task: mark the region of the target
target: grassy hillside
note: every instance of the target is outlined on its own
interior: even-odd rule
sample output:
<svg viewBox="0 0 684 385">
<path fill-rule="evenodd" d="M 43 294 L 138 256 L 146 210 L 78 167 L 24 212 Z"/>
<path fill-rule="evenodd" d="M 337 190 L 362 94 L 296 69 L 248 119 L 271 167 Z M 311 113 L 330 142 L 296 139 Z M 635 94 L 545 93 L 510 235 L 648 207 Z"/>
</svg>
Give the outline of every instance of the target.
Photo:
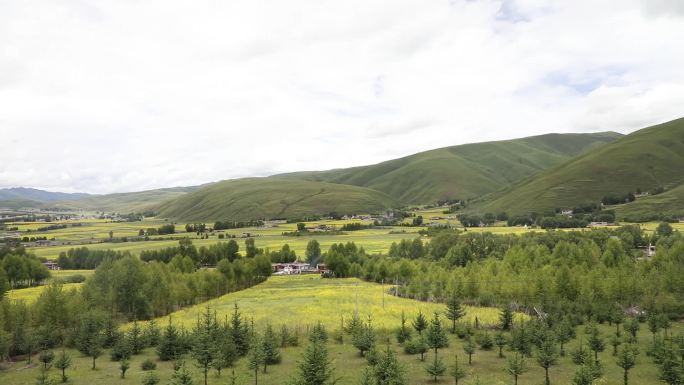
<svg viewBox="0 0 684 385">
<path fill-rule="evenodd" d="M 484 212 L 496 212 L 505 211 L 509 213 L 540 212 L 557 208 L 569 208 L 579 204 L 599 202 L 603 197 L 610 194 L 621 195 L 640 189 L 646 191 L 662 186 L 668 189 L 674 188 L 684 180 L 682 169 L 684 165 L 684 118 L 643 129 L 621 138 L 611 143 L 579 156 L 567 162 L 529 178 L 495 194 L 479 205 L 478 210 Z"/>
<path fill-rule="evenodd" d="M 381 211 L 398 205 L 397 201 L 384 193 L 361 187 L 288 178 L 271 177 L 267 178 L 251 178 L 222 181 L 161 205 L 160 216 L 185 221 L 206 220 L 242 220 L 264 218 L 293 218 L 310 215 L 334 212 L 343 213 L 365 213 Z"/>
<path fill-rule="evenodd" d="M 684 217 L 684 183 L 661 194 L 640 198 L 633 202 L 615 207 L 616 214 L 620 218 L 625 218 L 631 220 L 641 221 L 664 216 Z"/>
<path fill-rule="evenodd" d="M 141 212 L 148 210 L 156 210 L 163 202 L 180 197 L 192 191 L 194 191 L 199 187 L 176 187 L 136 192 L 122 193 L 117 193 L 104 195 L 92 196 L 74 201 L 64 201 L 47 204 L 47 207 L 53 208 L 72 209 L 79 209 L 109 212 L 118 212 L 122 213 Z"/>
<path fill-rule="evenodd" d="M 592 134 L 550 134 L 513 140 L 468 144 L 443 148 L 424 152 L 398 159 L 367 166 L 318 172 L 294 173 L 285 176 L 361 186 L 384 192 L 407 204 L 428 203 L 443 199 L 465 199 L 481 196 L 500 189 L 514 182 L 556 165 L 595 146 L 601 145 L 615 140 L 620 134 L 608 132 Z"/>
</svg>

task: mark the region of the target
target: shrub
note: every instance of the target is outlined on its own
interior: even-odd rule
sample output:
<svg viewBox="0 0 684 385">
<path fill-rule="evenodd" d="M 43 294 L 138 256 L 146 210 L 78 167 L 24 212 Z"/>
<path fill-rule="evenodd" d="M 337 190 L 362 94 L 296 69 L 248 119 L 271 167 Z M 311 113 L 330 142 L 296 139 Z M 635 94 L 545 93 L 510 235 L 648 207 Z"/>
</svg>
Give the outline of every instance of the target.
<svg viewBox="0 0 684 385">
<path fill-rule="evenodd" d="M 155 370 L 157 365 L 156 364 L 152 359 L 146 359 L 146 360 L 142 362 L 141 367 L 143 371 L 146 371 Z"/>
</svg>

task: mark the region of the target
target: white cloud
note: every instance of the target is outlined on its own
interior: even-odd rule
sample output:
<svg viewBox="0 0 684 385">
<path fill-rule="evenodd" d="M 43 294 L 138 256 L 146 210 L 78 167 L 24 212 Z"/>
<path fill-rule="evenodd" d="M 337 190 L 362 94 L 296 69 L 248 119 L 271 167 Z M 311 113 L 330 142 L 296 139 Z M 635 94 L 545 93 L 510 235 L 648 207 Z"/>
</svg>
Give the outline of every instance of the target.
<svg viewBox="0 0 684 385">
<path fill-rule="evenodd" d="M 684 45 L 684 12 L 679 1 L 653 0 L 548 2 L 536 0 L 473 1 L 372 0 L 325 1 L 317 0 L 229 2 L 209 0 L 189 2 L 163 0 L 79 1 L 30 0 L 0 3 L 0 187 L 21 185 L 67 191 L 110 192 L 194 184 L 237 177 L 368 164 L 432 148 L 468 142 L 518 137 L 550 132 L 615 130 L 625 132 L 681 116 L 684 99 Z"/>
</svg>

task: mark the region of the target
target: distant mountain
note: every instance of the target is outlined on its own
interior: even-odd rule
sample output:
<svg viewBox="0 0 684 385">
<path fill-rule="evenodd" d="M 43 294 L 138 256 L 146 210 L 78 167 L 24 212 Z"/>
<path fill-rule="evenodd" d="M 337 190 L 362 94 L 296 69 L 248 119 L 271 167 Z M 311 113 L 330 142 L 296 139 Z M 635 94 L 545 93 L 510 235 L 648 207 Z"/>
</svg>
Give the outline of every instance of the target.
<svg viewBox="0 0 684 385">
<path fill-rule="evenodd" d="M 13 201 L 11 200 L 20 201 L 22 200 L 27 201 L 42 202 L 65 201 L 69 201 L 78 200 L 90 196 L 90 194 L 82 193 L 72 193 L 54 192 L 31 188 L 19 187 L 14 188 L 8 188 L 0 189 L 0 201 Z"/>
<path fill-rule="evenodd" d="M 156 211 L 163 202 L 177 198 L 200 188 L 202 186 L 192 186 L 190 187 L 179 187 L 158 189 L 135 192 L 117 193 L 102 195 L 93 195 L 74 201 L 62 201 L 49 203 L 46 207 L 65 209 L 80 209 L 96 211 L 127 213 L 135 212 L 139 213 L 147 211 Z"/>
<path fill-rule="evenodd" d="M 162 204 L 160 208 L 160 216 L 186 221 L 245 220 L 266 218 L 294 218 L 334 212 L 343 213 L 362 213 L 379 212 L 401 205 L 397 200 L 381 192 L 361 187 L 280 177 L 267 177 L 265 178 L 250 178 L 222 181 Z"/>
<path fill-rule="evenodd" d="M 504 211 L 510 214 L 549 211 L 558 208 L 569 208 L 588 203 L 598 203 L 606 196 L 624 196 L 637 190 L 648 191 L 664 188 L 671 191 L 659 196 L 639 199 L 635 202 L 618 208 L 619 212 L 627 213 L 631 210 L 640 211 L 649 210 L 649 206 L 654 209 L 665 210 L 673 203 L 678 203 L 681 208 L 681 185 L 684 181 L 684 118 L 636 131 L 604 146 L 595 149 L 557 166 L 514 184 L 508 188 L 483 199 L 477 206 L 479 212 L 499 212 Z"/>
<path fill-rule="evenodd" d="M 383 192 L 407 204 L 431 203 L 439 200 L 456 199 L 468 199 L 485 195 L 503 188 L 515 182 L 546 169 L 557 165 L 579 154 L 611 142 L 623 135 L 613 132 L 603 132 L 588 134 L 550 134 L 510 140 L 459 145 L 432 150 L 373 165 L 343 169 L 315 172 L 305 172 L 286 174 L 281 176 L 310 180 L 353 185 L 366 187 Z"/>
</svg>

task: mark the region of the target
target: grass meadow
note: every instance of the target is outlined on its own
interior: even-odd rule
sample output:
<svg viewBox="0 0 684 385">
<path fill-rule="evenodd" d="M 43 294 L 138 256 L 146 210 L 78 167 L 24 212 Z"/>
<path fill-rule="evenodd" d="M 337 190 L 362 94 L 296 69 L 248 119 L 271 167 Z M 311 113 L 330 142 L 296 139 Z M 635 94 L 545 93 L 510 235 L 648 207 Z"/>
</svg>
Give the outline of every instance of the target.
<svg viewBox="0 0 684 385">
<path fill-rule="evenodd" d="M 300 346 L 281 350 L 283 360 L 281 364 L 269 367 L 267 374 L 259 376 L 259 385 L 283 385 L 293 376 L 305 345 L 306 326 L 319 321 L 325 323 L 330 331 L 339 330 L 340 315 L 352 314 L 356 307 L 357 293 L 360 316 L 372 315 L 377 329 L 397 327 L 402 309 L 411 316 L 421 310 L 427 313 L 443 310 L 445 306 L 385 296 L 385 308 L 382 307 L 382 286 L 350 279 L 323 279 L 313 276 L 271 277 L 267 282 L 241 292 L 229 294 L 208 303 L 222 317 L 231 312 L 234 302 L 238 302 L 245 317 L 253 319 L 258 328 L 270 320 L 276 328 L 284 324 L 301 330 Z M 150 348 L 133 358 L 125 379 L 120 378 L 117 362 L 111 362 L 107 351 L 97 361 L 97 370 L 90 370 L 91 359 L 73 350 L 68 351 L 74 363 L 67 373 L 71 378 L 69 384 L 80 385 L 140 384 L 144 373 L 140 366 L 144 359 L 157 359 L 154 350 Z M 449 335 L 449 348 L 441 349 L 439 355 L 450 366 L 457 354 L 461 365 L 467 369 L 468 377 L 460 383 L 469 384 L 477 377 L 486 385 L 507 385 L 513 382 L 504 371 L 505 359 L 499 358 L 496 349 L 487 351 L 478 349 L 473 356 L 473 365 L 468 365 L 462 342 L 454 335 Z M 345 336 L 343 345 L 332 341 L 328 343 L 331 358 L 341 385 L 357 385 L 361 372 L 366 362 L 351 345 L 349 336 Z M 659 385 L 657 368 L 644 353 L 652 337 L 643 324 L 638 336 L 641 353 L 637 365 L 630 373 L 631 385 Z M 411 385 L 434 384 L 425 372 L 425 368 L 433 353 L 426 354 L 426 362 L 419 361 L 419 355 L 406 355 L 391 337 L 391 348 L 396 350 Z M 35 363 L 28 366 L 25 359 L 11 363 L 0 371 L 0 383 L 11 385 L 33 384 L 40 370 Z M 622 371 L 616 364 L 607 339 L 615 329 L 603 324 L 600 328 L 606 342 L 606 350 L 598 355 L 605 369 L 605 376 L 594 383 L 604 385 L 622 385 Z M 559 358 L 558 364 L 550 369 L 552 384 L 569 385 L 576 367 L 567 356 Z M 532 357 L 526 362 L 529 370 L 519 378 L 519 385 L 536 385 L 543 382 L 543 371 Z M 194 323 L 197 315 L 208 304 L 203 304 L 171 314 L 173 322 L 189 327 Z M 498 315 L 497 309 L 467 307 L 468 319 L 472 320 L 476 316 L 484 323 L 495 323 Z M 244 357 L 236 363 L 234 368 L 240 384 L 255 384 Z M 161 384 L 169 384 L 172 372 L 172 362 L 157 362 L 157 373 L 161 379 Z M 209 377 L 209 385 L 228 384 L 230 370 L 225 370 L 220 378 L 213 371 Z M 188 366 L 194 375 L 195 384 L 200 384 L 203 378 L 200 371 L 187 356 Z M 566 347 L 568 351 L 576 346 L 580 338 L 586 339 L 581 326 L 577 329 L 578 337 Z M 380 330 L 379 346 L 385 349 L 388 333 Z M 48 373 L 56 381 L 60 372 L 51 368 Z M 453 380 L 444 377 L 436 384 L 452 384 Z M 682 332 L 682 324 L 675 324 L 673 332 Z M 167 320 L 165 316 L 159 323 L 163 326 Z"/>
</svg>

